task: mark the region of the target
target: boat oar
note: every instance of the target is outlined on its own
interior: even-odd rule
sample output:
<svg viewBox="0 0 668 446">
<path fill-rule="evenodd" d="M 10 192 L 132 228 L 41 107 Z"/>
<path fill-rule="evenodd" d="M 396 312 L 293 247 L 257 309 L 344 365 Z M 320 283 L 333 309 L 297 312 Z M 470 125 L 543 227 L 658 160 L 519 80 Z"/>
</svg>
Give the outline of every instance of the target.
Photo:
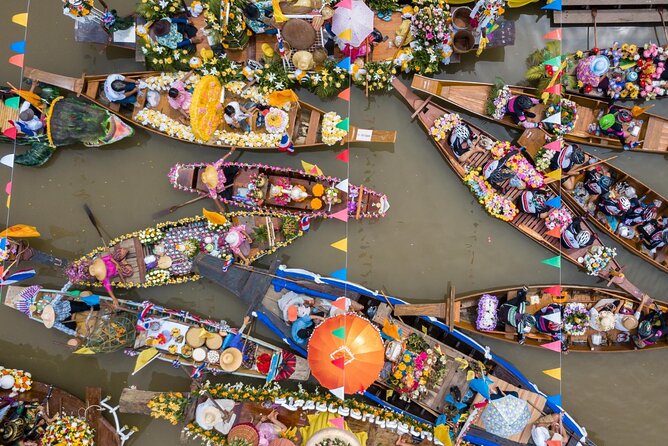
<svg viewBox="0 0 668 446">
<path fill-rule="evenodd" d="M 156 219 L 163 217 L 174 212 L 182 207 L 186 206 L 193 203 L 209 197 L 208 195 L 201 195 L 195 198 L 178 205 L 175 205 L 169 208 L 158 212 L 153 215 L 153 218 Z"/>
<path fill-rule="evenodd" d="M 90 221 L 95 228 L 101 240 L 103 245 L 106 247 L 107 243 L 104 238 L 99 224 L 96 218 L 93 214 L 91 209 L 90 208 L 87 204 L 84 204 L 83 207 Z"/>
<path fill-rule="evenodd" d="M 568 177 L 578 173 L 582 171 L 603 163 L 616 159 L 619 156 L 615 155 L 605 159 L 601 159 L 594 163 L 590 164 L 586 164 L 577 168 L 570 172 L 568 172 Z M 544 181 L 544 184 L 550 184 L 554 182 L 559 180 L 553 178 L 549 178 Z"/>
</svg>

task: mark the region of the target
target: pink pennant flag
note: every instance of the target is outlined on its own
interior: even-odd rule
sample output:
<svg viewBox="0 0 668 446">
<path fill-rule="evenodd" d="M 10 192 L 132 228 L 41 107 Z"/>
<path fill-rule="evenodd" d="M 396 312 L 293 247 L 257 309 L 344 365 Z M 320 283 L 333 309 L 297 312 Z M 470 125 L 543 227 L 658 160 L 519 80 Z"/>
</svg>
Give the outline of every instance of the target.
<svg viewBox="0 0 668 446">
<path fill-rule="evenodd" d="M 3 134 L 11 139 L 16 140 L 17 132 L 16 127 L 12 127 L 14 126 L 8 128 L 3 131 Z"/>
<path fill-rule="evenodd" d="M 344 429 L 344 419 L 343 417 L 340 417 L 336 418 L 329 420 L 329 423 L 340 429 Z"/>
<path fill-rule="evenodd" d="M 24 65 L 24 54 L 15 54 L 9 58 L 9 63 L 19 67 L 23 67 Z"/>
<path fill-rule="evenodd" d="M 558 83 L 546 89 L 545 88 L 544 92 L 556 95 L 560 95 L 561 93 L 561 85 L 562 84 Z"/>
<path fill-rule="evenodd" d="M 540 346 L 549 350 L 557 352 L 561 352 L 561 341 L 556 341 L 548 343 L 542 344 Z"/>
<path fill-rule="evenodd" d="M 544 145 L 543 148 L 545 148 L 549 150 L 558 151 L 561 149 L 561 140 L 558 139 L 556 140 Z"/>
<path fill-rule="evenodd" d="M 336 156 L 336 159 L 345 163 L 348 163 L 349 161 L 349 149 L 346 149 L 340 153 Z"/>
<path fill-rule="evenodd" d="M 562 28 L 558 28 L 549 32 L 543 36 L 543 39 L 548 40 L 557 40 L 561 41 L 562 39 Z"/>
<path fill-rule="evenodd" d="M 557 285 L 543 289 L 543 292 L 546 293 L 550 294 L 553 296 L 557 296 L 558 298 L 561 294 L 561 287 L 560 285 Z"/>
<path fill-rule="evenodd" d="M 12 190 L 12 183 L 11 181 L 6 184 L 5 191 L 8 195 L 10 195 Z"/>
<path fill-rule="evenodd" d="M 337 219 L 341 221 L 347 222 L 349 217 L 348 211 L 347 209 L 343 209 L 333 214 L 331 214 L 331 217 Z"/>
<path fill-rule="evenodd" d="M 352 9 L 352 0 L 342 0 L 334 6 L 348 9 Z"/>
</svg>

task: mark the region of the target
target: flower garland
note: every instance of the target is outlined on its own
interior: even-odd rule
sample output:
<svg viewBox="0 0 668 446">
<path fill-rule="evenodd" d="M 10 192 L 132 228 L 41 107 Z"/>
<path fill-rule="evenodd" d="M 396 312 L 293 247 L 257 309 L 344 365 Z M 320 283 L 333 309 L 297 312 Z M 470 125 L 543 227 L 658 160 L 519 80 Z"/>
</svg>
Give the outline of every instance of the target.
<svg viewBox="0 0 668 446">
<path fill-rule="evenodd" d="M 138 238 L 142 244 L 155 244 L 161 240 L 165 237 L 165 233 L 159 229 L 151 227 L 146 229 L 139 232 Z"/>
<path fill-rule="evenodd" d="M 585 304 L 576 302 L 570 302 L 565 305 L 564 312 L 564 331 L 569 334 L 577 336 L 586 334 L 589 323 L 589 313 Z"/>
<path fill-rule="evenodd" d="M 14 380 L 11 389 L 11 393 L 22 393 L 31 390 L 33 381 L 31 373 L 22 370 L 16 369 L 8 369 L 0 366 L 0 378 L 6 376 L 11 376 Z"/>
<path fill-rule="evenodd" d="M 552 209 L 545 218 L 545 226 L 551 230 L 559 227 L 562 234 L 567 227 L 571 224 L 573 220 L 573 216 L 570 211 L 566 207 Z"/>
<path fill-rule="evenodd" d="M 160 393 L 154 397 L 147 403 L 147 407 L 151 410 L 150 416 L 157 419 L 164 418 L 173 425 L 176 425 L 184 419 L 185 415 L 185 410 L 189 401 L 181 392 L 168 392 L 166 393 Z"/>
<path fill-rule="evenodd" d="M 190 126 L 185 125 L 154 109 L 148 108 L 144 108 L 138 112 L 135 118 L 141 125 L 151 127 L 171 137 L 191 142 L 196 142 L 203 145 L 206 142 L 196 138 Z"/>
<path fill-rule="evenodd" d="M 461 123 L 461 119 L 459 115 L 455 113 L 446 113 L 442 115 L 442 116 L 435 120 L 430 130 L 430 135 L 437 141 L 445 140 L 448 138 L 450 131 Z"/>
<path fill-rule="evenodd" d="M 586 268 L 588 274 L 593 276 L 597 275 L 609 265 L 616 255 L 616 249 L 598 245 L 591 247 L 584 257 L 577 260 Z"/>
<path fill-rule="evenodd" d="M 187 73 L 178 71 L 180 72 L 168 73 L 162 72 L 156 76 L 151 76 L 144 79 L 143 80 L 149 90 L 160 92 L 165 92 L 169 90 L 174 82 L 182 78 Z M 200 75 L 196 73 L 192 73 L 184 82 L 186 87 L 193 88 L 200 81 Z"/>
<path fill-rule="evenodd" d="M 545 129 L 556 135 L 564 135 L 570 133 L 575 127 L 577 120 L 577 105 L 573 101 L 563 98 L 562 98 L 559 104 L 551 104 L 545 111 L 545 117 L 548 117 L 560 112 L 561 114 L 561 124 L 544 123 Z"/>
<path fill-rule="evenodd" d="M 58 414 L 56 419 L 52 422 L 48 424 L 41 438 L 41 446 L 51 446 L 55 445 L 64 446 L 90 446 L 94 445 L 94 430 L 87 421 L 83 418 L 62 414 Z"/>
<path fill-rule="evenodd" d="M 348 131 L 335 126 L 343 120 L 336 112 L 326 112 L 322 119 L 322 126 L 321 130 L 322 140 L 326 145 L 330 145 L 338 144 L 347 135 Z"/>
<path fill-rule="evenodd" d="M 558 152 L 554 150 L 549 149 L 543 147 L 543 148 L 539 149 L 534 159 L 535 163 L 536 170 L 540 172 L 546 172 L 550 167 L 552 160 Z"/>
<path fill-rule="evenodd" d="M 490 215 L 505 221 L 512 221 L 518 213 L 518 209 L 512 201 L 503 196 L 498 194 L 487 180 L 480 174 L 481 168 L 471 169 L 464 177 L 463 181 L 471 190 L 478 200 L 485 208 Z"/>
<path fill-rule="evenodd" d="M 544 179 L 542 174 L 537 171 L 534 167 L 520 152 L 507 159 L 506 166 L 515 173 L 516 177 L 524 183 L 528 188 L 541 188 L 544 184 Z M 506 141 L 497 141 L 492 147 L 491 152 L 492 156 L 496 159 L 500 159 L 516 148 Z"/>
</svg>

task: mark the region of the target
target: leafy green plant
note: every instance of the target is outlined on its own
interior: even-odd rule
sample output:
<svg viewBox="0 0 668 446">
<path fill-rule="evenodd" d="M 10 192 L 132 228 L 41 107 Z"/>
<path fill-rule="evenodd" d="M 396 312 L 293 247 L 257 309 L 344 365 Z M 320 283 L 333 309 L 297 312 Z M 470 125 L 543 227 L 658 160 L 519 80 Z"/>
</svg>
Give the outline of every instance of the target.
<svg viewBox="0 0 668 446">
<path fill-rule="evenodd" d="M 492 116 L 496 110 L 496 106 L 494 103 L 494 101 L 497 96 L 499 92 L 506 84 L 504 80 L 500 77 L 496 77 L 493 85 L 489 95 L 487 99 L 486 107 L 487 115 Z"/>
<path fill-rule="evenodd" d="M 281 232 L 286 239 L 290 239 L 296 237 L 299 232 L 299 225 L 297 220 L 295 217 L 283 216 L 281 219 Z"/>
<path fill-rule="evenodd" d="M 394 11 L 398 6 L 398 0 L 369 0 L 368 4 L 371 9 L 375 11 L 387 11 L 389 10 Z"/>
<path fill-rule="evenodd" d="M 253 237 L 254 241 L 256 241 L 260 243 L 268 242 L 268 239 L 269 241 L 267 226 L 263 225 L 255 228 L 254 227 L 253 233 Z"/>
</svg>

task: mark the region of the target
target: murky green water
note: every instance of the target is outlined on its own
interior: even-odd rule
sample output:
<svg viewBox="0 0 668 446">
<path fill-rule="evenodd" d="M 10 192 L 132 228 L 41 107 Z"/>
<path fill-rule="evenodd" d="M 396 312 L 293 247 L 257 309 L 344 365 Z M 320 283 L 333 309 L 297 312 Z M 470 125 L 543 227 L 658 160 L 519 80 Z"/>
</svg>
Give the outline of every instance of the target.
<svg viewBox="0 0 668 446">
<path fill-rule="evenodd" d="M 291 266 L 307 268 L 324 274 L 348 266 L 350 280 L 417 301 L 441 300 L 451 280 L 460 292 L 505 285 L 561 280 L 565 283 L 595 284 L 594 280 L 567 263 L 561 271 L 542 265 L 539 261 L 553 255 L 504 223 L 487 216 L 439 155 L 420 127 L 410 121 L 411 112 L 395 94 L 367 99 L 356 89 L 351 100 L 351 120 L 359 126 L 399 130 L 395 146 L 351 147 L 350 180 L 386 192 L 393 207 L 385 219 L 370 223 L 329 221 L 312 225 L 311 233 L 280 253 Z M 72 258 L 99 245 L 99 239 L 81 208 L 87 202 L 110 234 L 115 235 L 151 225 L 153 212 L 190 199 L 170 187 L 165 174 L 174 163 L 216 159 L 224 152 L 174 142 L 140 131 L 130 140 L 102 149 L 69 148 L 60 150 L 44 168 L 15 168 L 10 222 L 38 225 L 43 235 L 33 246 Z M 665 415 L 660 404 L 661 390 L 668 388 L 668 355 L 661 351 L 604 355 L 560 355 L 547 351 L 519 348 L 514 345 L 484 340 L 495 352 L 508 359 L 549 394 L 562 392 L 564 405 L 600 445 L 665 444 Z M 187 389 L 188 379 L 167 363 L 156 363 L 133 378 L 128 375 L 135 361 L 119 353 L 99 357 L 71 356 L 56 334 L 7 309 L 0 309 L 0 363 L 32 371 L 37 379 L 50 382 L 81 396 L 86 385 L 99 385 L 116 398 L 125 385 L 154 390 Z M 61 14 L 59 1 L 31 0 L 26 64 L 69 76 L 139 70 L 129 53 L 73 43 L 72 21 Z M 480 60 L 468 54 L 463 64 L 450 66 L 444 76 L 485 81 L 501 75 L 509 84 L 522 80 L 526 55 L 541 44 L 541 37 L 549 27 L 549 19 L 533 7 L 509 13 L 518 22 L 515 46 L 487 51 Z M 232 297 L 203 281 L 197 284 L 129 293 L 128 297 L 152 300 L 174 308 L 182 308 L 239 323 L 245 311 Z M 296 155 L 238 153 L 232 158 L 299 168 L 301 159 L 318 164 L 326 174 L 347 177 L 347 166 L 335 160 L 331 150 Z M 667 196 L 666 158 L 641 154 L 620 154 L 615 163 Z M 667 276 L 618 246 L 619 261 L 627 266 L 628 278 L 655 297 L 666 301 Z M 142 427 L 131 445 L 178 444 L 178 429 L 161 422 L 125 416 L 123 421 Z M 8 43 L 22 39 L 23 28 L 10 23 L 10 16 L 25 7 L 26 1 L 7 2 L 0 24 L 0 54 L 9 58 Z M 653 28 L 605 28 L 599 34 L 599 46 L 612 43 L 614 38 L 641 42 L 656 36 Z M 564 47 L 568 50 L 594 45 L 584 29 L 566 29 Z M 39 282 L 52 287 L 62 285 L 64 279 L 46 268 L 39 268 Z M 499 138 L 516 137 L 498 125 L 474 120 Z M 19 82 L 19 69 L 3 63 L 0 78 Z M 540 371 L 561 366 L 564 370 L 561 385 Z M 328 245 L 348 235 L 348 256 Z M 200 213 L 202 207 L 195 205 L 176 212 L 174 218 Z M 321 107 L 347 113 L 342 101 L 329 101 Z M 112 5 L 122 12 L 130 10 L 132 0 L 115 0 Z M 0 166 L 0 184 L 5 184 L 9 169 Z M 668 100 L 652 111 L 668 114 Z M 1 146 L 2 155 L 12 148 Z M 319 103 L 306 94 L 303 99 Z"/>
</svg>

